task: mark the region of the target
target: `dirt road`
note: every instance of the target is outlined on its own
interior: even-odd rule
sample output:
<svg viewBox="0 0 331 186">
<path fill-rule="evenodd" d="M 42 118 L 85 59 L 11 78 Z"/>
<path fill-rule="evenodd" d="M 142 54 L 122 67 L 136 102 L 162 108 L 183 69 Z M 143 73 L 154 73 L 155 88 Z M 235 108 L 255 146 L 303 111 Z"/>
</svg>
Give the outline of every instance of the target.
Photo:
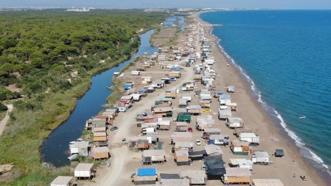
<svg viewBox="0 0 331 186">
<path fill-rule="evenodd" d="M 1 136 L 4 130 L 7 123 L 10 118 L 9 114 L 12 112 L 13 108 L 14 108 L 12 104 L 7 104 L 9 105 L 6 105 L 8 109 L 5 116 L 0 122 L 0 136 Z"/>
<path fill-rule="evenodd" d="M 114 147 L 111 148 L 112 157 L 111 162 L 111 166 L 103 169 L 99 170 L 100 174 L 92 185 L 107 186 L 116 185 L 121 181 L 121 176 L 125 170 L 126 163 L 130 160 L 129 151 L 128 146 L 119 146 L 116 144 L 120 144 L 123 138 L 128 138 L 134 135 L 130 134 L 130 129 L 136 122 L 136 115 L 147 110 L 150 110 L 156 100 L 164 95 L 164 90 L 174 88 L 178 88 L 185 82 L 193 80 L 193 68 L 185 68 L 182 73 L 182 77 L 172 84 L 168 86 L 163 89 L 150 94 L 140 102 L 136 103 L 131 109 L 124 113 L 120 113 L 114 122 L 118 127 L 118 132 L 114 133 L 111 139 L 111 143 Z"/>
</svg>

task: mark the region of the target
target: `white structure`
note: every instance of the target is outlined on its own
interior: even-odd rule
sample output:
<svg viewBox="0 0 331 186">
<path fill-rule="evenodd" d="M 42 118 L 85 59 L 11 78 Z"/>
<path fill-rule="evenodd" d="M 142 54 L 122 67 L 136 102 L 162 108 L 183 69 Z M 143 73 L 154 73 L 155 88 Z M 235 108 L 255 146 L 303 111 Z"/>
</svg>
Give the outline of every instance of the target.
<svg viewBox="0 0 331 186">
<path fill-rule="evenodd" d="M 69 186 L 73 185 L 73 177 L 71 176 L 60 176 L 56 177 L 51 183 L 50 186 Z"/>
<path fill-rule="evenodd" d="M 74 171 L 74 176 L 77 178 L 91 178 L 95 175 L 94 174 L 92 169 L 94 165 L 92 164 L 94 163 L 79 163 L 76 167 Z"/>
<path fill-rule="evenodd" d="M 260 142 L 260 137 L 255 134 L 256 133 L 250 132 L 243 132 L 239 134 L 239 137 L 240 141 L 249 142 L 251 144 L 259 144 Z"/>
<path fill-rule="evenodd" d="M 262 151 L 257 151 L 253 153 L 252 156 L 252 162 L 255 164 L 266 164 L 266 165 L 270 163 L 271 163 L 270 160 L 268 152 Z"/>
</svg>

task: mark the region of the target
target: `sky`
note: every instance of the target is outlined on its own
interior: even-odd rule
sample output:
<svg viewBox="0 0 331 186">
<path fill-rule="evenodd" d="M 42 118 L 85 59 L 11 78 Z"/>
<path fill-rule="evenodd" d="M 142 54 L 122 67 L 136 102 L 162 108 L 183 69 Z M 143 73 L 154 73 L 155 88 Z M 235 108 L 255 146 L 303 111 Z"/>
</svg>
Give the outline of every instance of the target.
<svg viewBox="0 0 331 186">
<path fill-rule="evenodd" d="M 0 8 L 57 8 L 80 7 L 108 8 L 110 9 L 137 8 L 244 8 L 251 9 L 258 8 L 281 9 L 331 9 L 331 0 L 0 0 Z"/>
</svg>

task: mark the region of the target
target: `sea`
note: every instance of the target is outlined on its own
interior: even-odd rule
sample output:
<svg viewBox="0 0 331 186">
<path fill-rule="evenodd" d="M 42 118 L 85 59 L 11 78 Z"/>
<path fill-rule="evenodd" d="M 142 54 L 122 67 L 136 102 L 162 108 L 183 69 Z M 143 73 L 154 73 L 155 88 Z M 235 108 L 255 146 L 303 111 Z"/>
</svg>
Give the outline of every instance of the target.
<svg viewBox="0 0 331 186">
<path fill-rule="evenodd" d="M 226 54 L 229 60 L 237 66 L 250 84 L 253 93 L 266 110 L 293 140 L 299 148 L 301 153 L 311 164 L 325 175 L 330 175 L 331 159 L 331 11 L 321 10 L 317 11 L 309 10 L 285 10 L 281 11 L 271 10 L 240 11 L 218 11 L 201 13 L 200 17 L 214 26 L 213 34 L 219 38 L 220 47 Z"/>
</svg>

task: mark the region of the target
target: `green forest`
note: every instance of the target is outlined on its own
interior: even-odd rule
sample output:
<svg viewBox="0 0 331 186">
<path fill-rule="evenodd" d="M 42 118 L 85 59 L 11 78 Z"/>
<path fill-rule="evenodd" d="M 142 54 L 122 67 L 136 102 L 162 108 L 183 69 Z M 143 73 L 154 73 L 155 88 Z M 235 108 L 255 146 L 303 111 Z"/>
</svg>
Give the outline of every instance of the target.
<svg viewBox="0 0 331 186">
<path fill-rule="evenodd" d="M 44 138 L 57 126 L 67 118 L 74 106 L 77 99 L 88 89 L 91 76 L 96 73 L 119 63 L 129 57 L 139 46 L 139 32 L 158 26 L 164 19 L 166 15 L 162 13 L 147 13 L 137 10 L 128 11 L 94 10 L 90 12 L 66 12 L 62 10 L 47 10 L 31 11 L 14 11 L 0 12 L 0 107 L 4 112 L 6 107 L 2 103 L 10 102 L 14 104 L 14 111 L 10 114 L 11 118 L 4 133 L 0 138 L 0 164 L 11 163 L 15 166 L 13 173 L 4 180 L 0 179 L 0 185 L 46 185 L 55 175 L 68 173 L 68 167 L 58 169 L 42 166 L 39 148 Z"/>
</svg>

